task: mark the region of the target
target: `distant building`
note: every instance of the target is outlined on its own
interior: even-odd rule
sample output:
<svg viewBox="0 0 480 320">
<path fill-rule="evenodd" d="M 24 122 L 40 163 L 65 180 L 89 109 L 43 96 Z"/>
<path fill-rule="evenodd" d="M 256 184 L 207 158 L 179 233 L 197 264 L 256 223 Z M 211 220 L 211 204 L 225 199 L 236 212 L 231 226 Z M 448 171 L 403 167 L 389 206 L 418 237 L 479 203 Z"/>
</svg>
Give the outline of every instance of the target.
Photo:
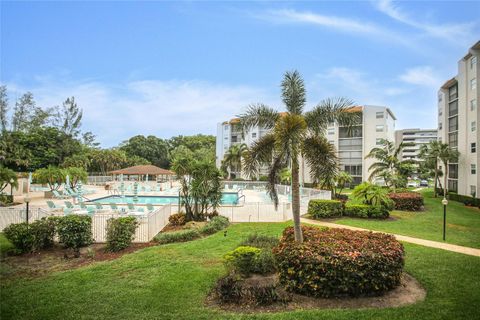
<svg viewBox="0 0 480 320">
<path fill-rule="evenodd" d="M 422 145 L 425 145 L 432 141 L 438 140 L 437 129 L 420 129 L 416 128 L 414 129 L 404 129 L 395 131 L 395 142 L 397 147 L 402 143 L 408 143 L 409 145 L 403 149 L 402 153 L 399 155 L 401 160 L 407 160 L 422 161 L 419 157 L 419 152 Z"/>
<path fill-rule="evenodd" d="M 453 78 L 445 82 L 441 87 L 438 93 L 438 135 L 440 140 L 449 144 L 452 148 L 456 148 L 460 153 L 460 157 L 457 163 L 450 164 L 448 170 L 448 189 L 463 195 L 478 195 L 478 189 L 480 182 L 480 175 L 476 173 L 480 164 L 477 150 L 479 143 L 479 136 L 477 128 L 480 122 L 478 109 L 477 105 L 480 98 L 480 91 L 478 78 L 480 77 L 480 70 L 478 62 L 480 54 L 480 40 L 469 49 L 467 54 L 458 62 L 458 74 Z"/>
</svg>

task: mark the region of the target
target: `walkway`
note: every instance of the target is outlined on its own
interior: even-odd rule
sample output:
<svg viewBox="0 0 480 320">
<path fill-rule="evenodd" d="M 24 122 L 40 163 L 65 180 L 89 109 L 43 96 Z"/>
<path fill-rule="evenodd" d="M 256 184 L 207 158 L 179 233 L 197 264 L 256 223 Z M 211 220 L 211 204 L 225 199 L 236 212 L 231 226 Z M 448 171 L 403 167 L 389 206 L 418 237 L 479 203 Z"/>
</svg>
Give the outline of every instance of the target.
<svg viewBox="0 0 480 320">
<path fill-rule="evenodd" d="M 397 240 L 420 245 L 428 247 L 436 248 L 468 255 L 480 257 L 480 249 L 473 248 L 456 245 L 440 242 L 428 240 L 395 234 L 391 234 L 397 238 Z M 361 231 L 365 231 L 382 232 L 378 231 L 372 230 L 349 226 L 327 222 L 308 219 L 306 218 L 301 218 L 301 222 L 309 224 L 322 226 L 330 228 L 343 228 L 353 230 Z"/>
</svg>

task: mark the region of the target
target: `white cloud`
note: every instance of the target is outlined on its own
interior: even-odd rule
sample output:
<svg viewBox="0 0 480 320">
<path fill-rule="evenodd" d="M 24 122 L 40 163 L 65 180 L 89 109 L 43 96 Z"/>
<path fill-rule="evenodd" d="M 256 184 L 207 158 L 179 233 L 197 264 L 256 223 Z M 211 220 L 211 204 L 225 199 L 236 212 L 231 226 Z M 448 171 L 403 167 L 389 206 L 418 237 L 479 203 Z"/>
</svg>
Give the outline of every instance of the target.
<svg viewBox="0 0 480 320">
<path fill-rule="evenodd" d="M 475 34 L 473 30 L 475 23 L 443 24 L 438 24 L 421 21 L 417 21 L 404 12 L 391 0 L 380 0 L 375 2 L 375 5 L 378 10 L 393 19 L 409 26 L 423 31 L 428 35 L 433 37 L 445 39 L 451 42 L 466 45 L 473 41 L 472 34 Z"/>
<path fill-rule="evenodd" d="M 32 91 L 39 106 L 46 107 L 61 104 L 68 96 L 74 96 L 84 111 L 83 129 L 92 131 L 104 146 L 114 146 L 126 139 L 137 134 L 151 134 L 165 138 L 180 134 L 184 135 L 201 133 L 216 134 L 216 127 L 217 123 L 231 118 L 242 111 L 248 104 L 256 102 L 272 103 L 270 97 L 262 90 L 247 86 L 230 86 L 201 81 L 164 81 L 154 80 L 134 81 L 122 84 L 108 85 L 97 82 L 71 83 L 53 82 L 49 80 L 30 87 L 21 87 L 13 83 L 7 83 L 8 89 L 12 96 L 20 94 L 28 90 Z"/>
<path fill-rule="evenodd" d="M 399 76 L 399 79 L 407 83 L 417 85 L 430 87 L 434 88 L 438 88 L 440 84 L 442 78 L 437 75 L 432 67 L 428 66 L 420 66 L 418 67 L 410 68 L 403 74 Z"/>
</svg>

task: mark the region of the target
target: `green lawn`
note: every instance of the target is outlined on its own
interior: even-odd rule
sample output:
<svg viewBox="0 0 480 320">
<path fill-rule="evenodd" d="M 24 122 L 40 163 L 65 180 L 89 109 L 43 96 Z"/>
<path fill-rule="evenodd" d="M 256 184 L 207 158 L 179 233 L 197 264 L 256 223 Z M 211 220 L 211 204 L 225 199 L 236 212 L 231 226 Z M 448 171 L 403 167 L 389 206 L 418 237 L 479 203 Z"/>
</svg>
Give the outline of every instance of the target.
<svg viewBox="0 0 480 320">
<path fill-rule="evenodd" d="M 237 315 L 212 310 L 204 307 L 204 299 L 217 278 L 225 272 L 220 258 L 228 251 L 232 249 L 249 233 L 255 232 L 279 235 L 286 224 L 237 224 L 229 227 L 227 237 L 223 237 L 223 232 L 192 242 L 147 248 L 113 261 L 100 263 L 74 270 L 56 273 L 44 278 L 2 281 L 0 293 L 1 319 L 230 319 L 386 319 L 390 320 L 401 319 L 473 319 L 478 316 L 478 303 L 480 299 L 480 258 L 406 244 L 406 270 L 418 279 L 428 292 L 425 301 L 407 307 L 386 309 L 340 310 L 312 310 L 273 314 Z"/>
<path fill-rule="evenodd" d="M 0 233 L 0 256 L 2 256 L 12 249 L 14 249 L 14 247 L 6 238 L 3 233 Z"/>
<path fill-rule="evenodd" d="M 433 198 L 433 193 L 430 191 L 424 191 L 425 203 L 425 212 L 415 212 L 393 211 L 390 215 L 397 220 L 392 221 L 372 220 L 349 218 L 342 218 L 335 220 L 335 223 L 364 228 L 388 232 L 415 237 L 431 240 L 442 241 L 443 219 L 443 207 L 441 203 L 441 197 Z M 480 209 L 467 207 L 458 202 L 450 201 L 447 207 L 447 223 L 446 242 L 466 246 L 480 248 Z"/>
</svg>

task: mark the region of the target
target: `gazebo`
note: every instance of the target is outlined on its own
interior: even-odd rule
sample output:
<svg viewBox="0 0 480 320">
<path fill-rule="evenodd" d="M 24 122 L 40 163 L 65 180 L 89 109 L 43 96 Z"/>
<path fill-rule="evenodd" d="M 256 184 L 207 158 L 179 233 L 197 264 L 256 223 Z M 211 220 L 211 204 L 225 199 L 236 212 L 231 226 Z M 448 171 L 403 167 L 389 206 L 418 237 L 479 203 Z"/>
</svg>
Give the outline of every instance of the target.
<svg viewBox="0 0 480 320">
<path fill-rule="evenodd" d="M 165 169 L 152 165 L 137 165 L 139 166 L 134 166 L 122 169 L 110 171 L 110 174 L 114 176 L 114 180 L 117 180 L 117 177 L 120 175 L 126 176 L 127 180 L 130 180 L 131 175 L 137 178 L 134 180 L 143 181 L 147 181 L 151 180 L 156 181 L 172 181 L 175 173 L 169 170 Z M 148 179 L 154 177 L 154 179 Z"/>
</svg>

